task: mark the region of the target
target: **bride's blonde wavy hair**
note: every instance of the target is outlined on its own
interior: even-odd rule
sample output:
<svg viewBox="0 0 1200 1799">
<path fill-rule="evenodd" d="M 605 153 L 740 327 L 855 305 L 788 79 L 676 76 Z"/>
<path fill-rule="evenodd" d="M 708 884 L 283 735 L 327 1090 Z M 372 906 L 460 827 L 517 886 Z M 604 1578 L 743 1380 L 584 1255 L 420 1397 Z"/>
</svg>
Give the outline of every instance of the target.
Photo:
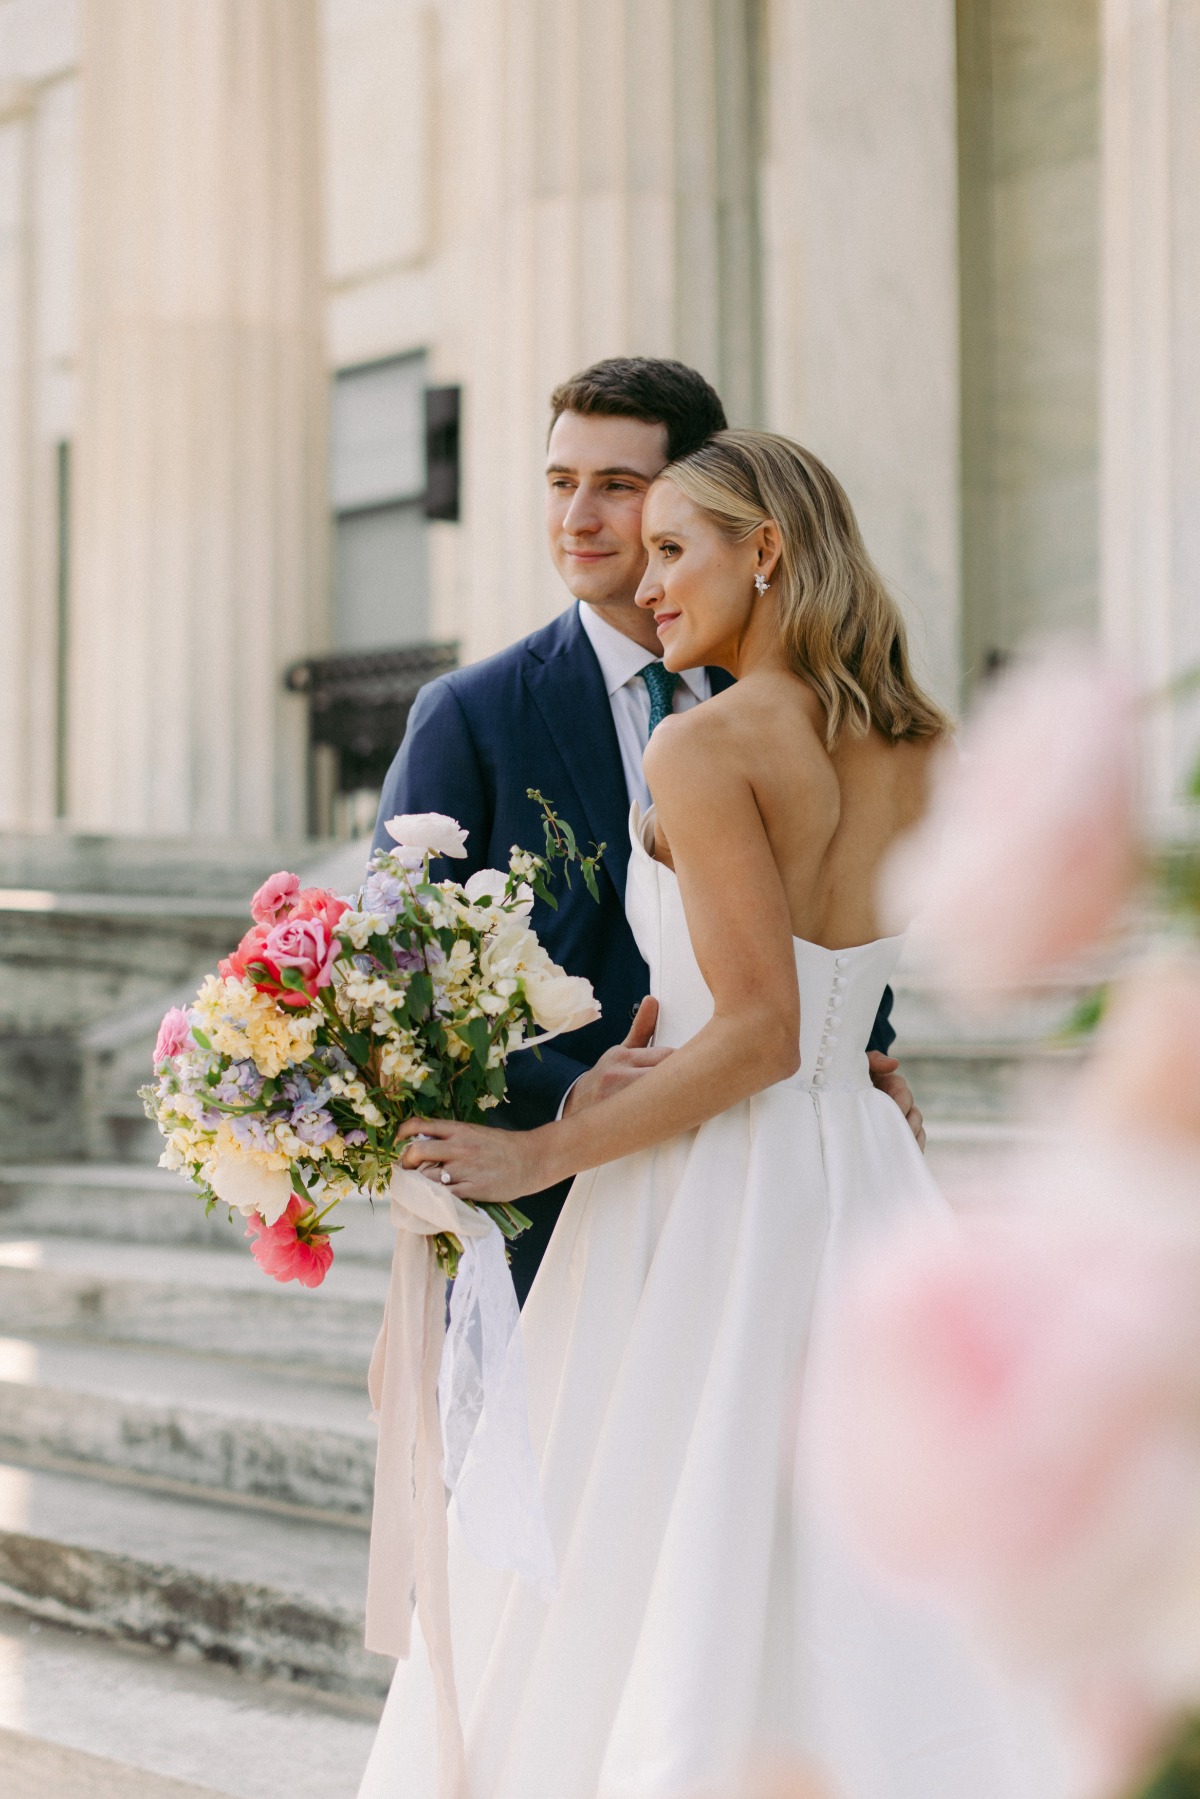
<svg viewBox="0 0 1200 1799">
<path fill-rule="evenodd" d="M 935 738 L 951 730 L 950 720 L 921 689 L 911 673 L 903 618 L 866 550 L 849 498 L 833 474 L 815 455 L 781 435 L 745 430 L 725 430 L 662 471 L 730 540 L 741 541 L 769 520 L 780 530 L 781 556 L 772 578 L 784 648 L 793 671 L 811 685 L 826 706 L 826 746 L 832 751 L 844 727 L 861 737 L 873 726 L 892 741 Z"/>
</svg>

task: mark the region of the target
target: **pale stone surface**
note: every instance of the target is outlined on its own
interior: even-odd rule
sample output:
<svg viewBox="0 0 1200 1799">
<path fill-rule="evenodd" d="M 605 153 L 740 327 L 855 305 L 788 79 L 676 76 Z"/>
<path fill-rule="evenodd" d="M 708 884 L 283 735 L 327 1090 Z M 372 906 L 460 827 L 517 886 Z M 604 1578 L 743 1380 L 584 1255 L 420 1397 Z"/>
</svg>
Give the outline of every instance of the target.
<svg viewBox="0 0 1200 1799">
<path fill-rule="evenodd" d="M 45 1799 L 50 1792 L 58 1799 L 218 1799 L 213 1789 L 167 1779 L 107 1759 L 103 1759 L 0 1728 L 0 1776 L 7 1799 Z"/>
<path fill-rule="evenodd" d="M 72 598 L 69 810 L 72 820 L 93 829 L 258 834 L 303 829 L 303 701 L 281 690 L 288 662 L 320 646 L 326 626 L 325 410 L 318 163 L 318 42 L 316 0 L 216 0 L 202 8 L 181 8 L 171 0 L 85 0 L 83 25 L 81 367 L 76 576 Z"/>
<path fill-rule="evenodd" d="M 769 9 L 765 247 L 767 423 L 805 442 L 831 464 L 850 494 L 872 553 L 909 615 L 917 660 L 942 702 L 957 703 L 959 670 L 959 460 L 955 20 L 951 0 L 912 0 L 903 7 L 881 7 L 872 0 L 781 0 Z"/>
<path fill-rule="evenodd" d="M 7 1782 L 50 1770 L 64 1783 L 29 1787 L 30 1799 L 177 1799 L 177 1788 L 156 1783 L 183 1781 L 188 1799 L 196 1788 L 208 1799 L 213 1792 L 241 1799 L 353 1799 L 374 1733 L 373 1718 L 333 1706 L 311 1690 L 299 1695 L 276 1686 L 248 1682 L 225 1668 L 181 1663 L 138 1648 L 100 1641 L 30 1621 L 11 1611 L 0 1611 L 0 1732 L 0 1787 L 7 1799 L 26 1798 L 20 1787 Z M 119 1769 L 120 1782 L 104 1785 L 113 1764 Z M 86 1753 L 101 1760 L 98 1767 L 74 1758 Z"/>
<path fill-rule="evenodd" d="M 1103 352 L 1102 464 L 1102 617 L 1106 644 L 1135 681 L 1152 691 L 1200 664 L 1200 178 L 1200 0 L 1105 0 Z M 1151 785 L 1157 807 L 1164 811 L 1195 754 L 1200 731 L 1200 694 L 1161 709 L 1153 721 Z"/>
<path fill-rule="evenodd" d="M 975 0 L 960 9 L 960 117 L 963 319 L 965 664 L 970 680 L 983 670 L 988 652 L 1011 652 L 1038 630 L 1096 631 L 1098 618 L 1099 84 L 1100 49 L 1097 0 Z"/>
</svg>

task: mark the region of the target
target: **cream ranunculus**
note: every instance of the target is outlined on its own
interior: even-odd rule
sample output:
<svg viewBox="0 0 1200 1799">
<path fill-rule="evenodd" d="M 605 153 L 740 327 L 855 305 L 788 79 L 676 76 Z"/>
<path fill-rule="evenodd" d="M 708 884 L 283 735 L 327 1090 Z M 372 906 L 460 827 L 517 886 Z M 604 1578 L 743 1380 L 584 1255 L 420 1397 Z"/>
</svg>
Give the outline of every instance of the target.
<svg viewBox="0 0 1200 1799">
<path fill-rule="evenodd" d="M 220 1200 L 246 1215 L 257 1213 L 269 1227 L 285 1213 L 293 1192 L 289 1176 L 285 1171 L 267 1169 L 251 1157 L 225 1154 L 219 1157 L 210 1178 L 210 1184 Z"/>
<path fill-rule="evenodd" d="M 600 1018 L 600 1008 L 591 985 L 585 978 L 569 976 L 552 964 L 550 968 L 527 971 L 523 977 L 524 992 L 539 1029 L 556 1034 L 576 1030 Z"/>
<path fill-rule="evenodd" d="M 415 849 L 437 856 L 465 858 L 467 832 L 451 817 L 436 813 L 397 815 L 385 823 L 385 830 L 401 848 Z"/>
</svg>

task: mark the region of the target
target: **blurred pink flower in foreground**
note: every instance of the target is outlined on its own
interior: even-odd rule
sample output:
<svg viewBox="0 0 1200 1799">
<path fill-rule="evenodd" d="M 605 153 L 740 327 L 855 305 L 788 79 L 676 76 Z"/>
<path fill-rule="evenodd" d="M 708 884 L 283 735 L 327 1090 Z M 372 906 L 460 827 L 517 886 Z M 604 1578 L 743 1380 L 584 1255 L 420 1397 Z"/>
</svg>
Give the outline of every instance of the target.
<svg viewBox="0 0 1200 1799">
<path fill-rule="evenodd" d="M 832 1513 L 882 1570 L 946 1602 L 1003 1653 L 1077 1691 L 1104 1686 L 1127 1693 L 1130 1708 L 1166 1708 L 1192 1698 L 1200 1685 L 1200 1312 L 1195 1302 L 1200 1266 L 1200 1236 L 1157 1218 L 1145 1228 L 1103 1203 L 1099 1223 L 1071 1209 L 1058 1216 L 1031 1208 L 975 1222 L 961 1232 L 925 1230 L 893 1246 L 861 1274 L 837 1327 L 821 1401 L 817 1479 Z M 1098 1187 L 1104 1180 L 1100 1158 L 1091 1174 Z"/>
<path fill-rule="evenodd" d="M 333 1260 L 333 1251 L 328 1234 L 312 1228 L 315 1217 L 311 1204 L 307 1205 L 294 1195 L 280 1218 L 268 1227 L 258 1213 L 250 1216 L 246 1236 L 258 1238 L 252 1245 L 252 1254 L 264 1272 L 280 1282 L 295 1280 L 307 1287 L 316 1287 L 322 1283 Z"/>
<path fill-rule="evenodd" d="M 153 1066 L 157 1069 L 162 1061 L 175 1057 L 192 1044 L 190 1025 L 186 1011 L 177 1007 L 169 1009 L 161 1022 L 153 1055 Z"/>
<path fill-rule="evenodd" d="M 1129 892 L 1136 870 L 1136 750 L 1131 697 L 1085 650 L 1059 648 L 1007 677 L 983 702 L 964 733 L 961 758 L 946 755 L 926 819 L 897 846 L 885 870 L 881 891 L 885 916 L 901 930 L 916 913 L 913 940 L 935 982 L 949 992 L 983 997 L 1027 986 L 1096 944 L 1112 926 Z"/>
<path fill-rule="evenodd" d="M 1196 1059 L 1200 1048 L 1200 957 L 1178 951 L 1135 966 L 1114 988 L 1108 1011 L 1097 1035 L 1095 1053 L 1080 1082 L 1079 1107 L 1083 1126 L 1128 1138 L 1153 1139 L 1158 1152 L 1200 1149 L 1200 1073 Z M 1200 1193 L 1193 1195 L 1200 1213 Z"/>
</svg>

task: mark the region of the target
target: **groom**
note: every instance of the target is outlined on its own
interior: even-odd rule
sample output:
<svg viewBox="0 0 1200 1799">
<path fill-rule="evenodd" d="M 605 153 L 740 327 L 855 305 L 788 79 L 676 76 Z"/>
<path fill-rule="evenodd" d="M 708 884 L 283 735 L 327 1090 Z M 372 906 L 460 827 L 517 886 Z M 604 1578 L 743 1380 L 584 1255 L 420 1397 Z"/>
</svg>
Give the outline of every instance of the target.
<svg viewBox="0 0 1200 1799">
<path fill-rule="evenodd" d="M 435 874 L 463 879 L 480 867 L 506 867 L 510 846 L 539 849 L 542 838 L 539 810 L 526 791 L 539 788 L 584 844 L 605 843 L 598 907 L 576 877 L 572 890 L 557 887 L 558 911 L 537 904 L 532 922 L 549 954 L 569 972 L 590 978 L 603 1011 L 599 1021 L 545 1047 L 509 1060 L 509 1100 L 490 1118 L 510 1128 L 531 1128 L 618 1090 L 671 1052 L 650 1047 L 657 1007 L 647 998 L 648 974 L 624 914 L 630 802 L 650 803 L 640 762 L 649 734 L 666 714 L 697 705 L 732 682 L 720 669 L 694 669 L 677 676 L 664 668 L 652 616 L 633 603 L 645 566 L 640 517 L 646 490 L 668 462 L 691 452 L 727 423 L 720 399 L 700 374 L 675 361 L 621 357 L 598 363 L 557 388 L 552 397 L 545 499 L 550 556 L 577 606 L 490 659 L 440 677 L 420 690 L 383 790 L 373 847 L 391 847 L 383 822 L 399 813 L 438 811 L 455 817 L 468 832 L 466 861 L 438 865 Z M 514 1244 L 512 1273 L 523 1302 L 568 1191 L 567 1183 L 534 1197 L 527 1208 L 534 1226 Z M 888 1050 L 892 1041 L 890 989 L 885 995 L 871 1040 L 872 1079 L 900 1104 L 920 1142 L 921 1118 Z"/>
</svg>

